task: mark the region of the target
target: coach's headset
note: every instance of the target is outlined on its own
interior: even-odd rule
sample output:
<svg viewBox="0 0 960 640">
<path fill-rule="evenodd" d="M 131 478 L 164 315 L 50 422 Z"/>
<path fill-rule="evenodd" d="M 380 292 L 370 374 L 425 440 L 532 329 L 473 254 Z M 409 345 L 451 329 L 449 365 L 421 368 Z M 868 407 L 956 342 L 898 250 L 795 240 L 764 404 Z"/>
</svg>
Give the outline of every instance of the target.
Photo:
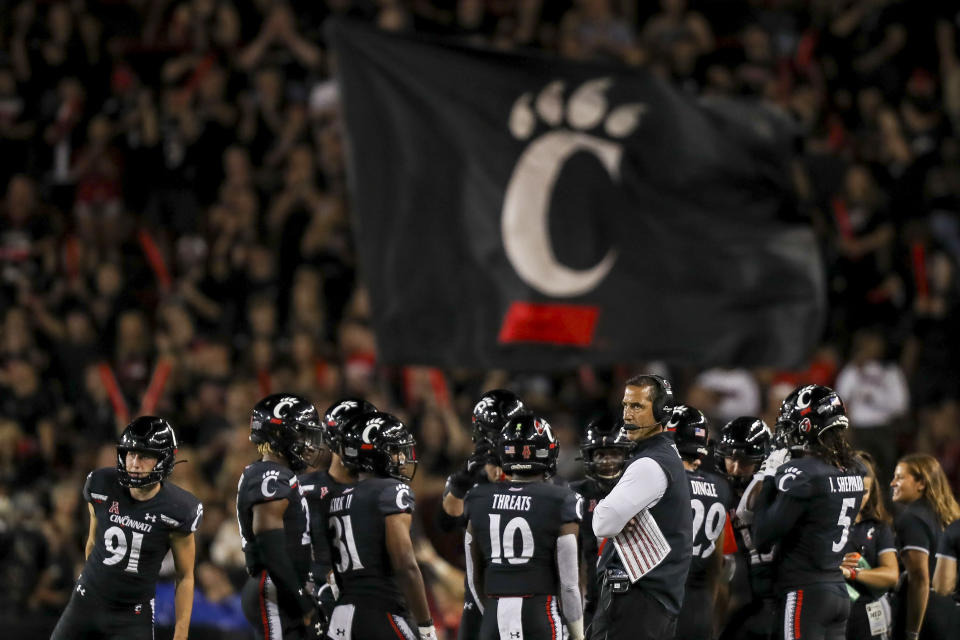
<svg viewBox="0 0 960 640">
<path fill-rule="evenodd" d="M 655 374 L 646 374 L 642 377 L 652 380 L 657 388 L 653 395 L 652 404 L 652 414 L 655 421 L 653 424 L 645 425 L 636 425 L 624 422 L 623 429 L 628 431 L 641 430 L 649 430 L 657 426 L 664 427 L 666 423 L 672 415 L 674 407 L 674 395 L 670 383 L 664 378 Z"/>
</svg>

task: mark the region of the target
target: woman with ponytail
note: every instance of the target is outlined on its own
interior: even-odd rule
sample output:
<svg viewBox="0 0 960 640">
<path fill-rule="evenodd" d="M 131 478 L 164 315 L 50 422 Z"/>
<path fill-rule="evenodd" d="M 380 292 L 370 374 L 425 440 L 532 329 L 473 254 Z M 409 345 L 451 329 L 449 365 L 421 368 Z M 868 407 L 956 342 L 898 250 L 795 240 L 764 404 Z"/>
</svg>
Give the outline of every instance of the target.
<svg viewBox="0 0 960 640">
<path fill-rule="evenodd" d="M 895 637 L 907 640 L 938 640 L 956 636 L 948 629 L 952 606 L 949 600 L 930 591 L 935 565 L 935 555 L 944 527 L 960 517 L 960 510 L 939 462 L 933 457 L 925 454 L 910 454 L 901 458 L 896 466 L 891 486 L 893 490 L 893 501 L 903 507 L 894 522 L 901 563 L 906 576 L 898 592 Z"/>
</svg>

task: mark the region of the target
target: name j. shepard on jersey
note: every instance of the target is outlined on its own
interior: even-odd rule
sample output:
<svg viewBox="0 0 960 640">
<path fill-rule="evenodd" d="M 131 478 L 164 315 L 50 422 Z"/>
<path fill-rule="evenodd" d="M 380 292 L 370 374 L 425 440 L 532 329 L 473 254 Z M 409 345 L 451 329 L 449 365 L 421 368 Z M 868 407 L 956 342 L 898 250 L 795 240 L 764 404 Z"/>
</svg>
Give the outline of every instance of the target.
<svg viewBox="0 0 960 640">
<path fill-rule="evenodd" d="M 528 496 L 508 495 L 500 494 L 493 494 L 492 499 L 492 509 L 498 509 L 517 510 L 530 511 L 532 504 L 532 498 Z"/>
<path fill-rule="evenodd" d="M 148 533 L 152 532 L 152 525 L 137 521 L 132 519 L 128 516 L 120 516 L 112 513 L 109 518 L 112 523 L 117 524 L 123 527 L 127 527 Z"/>
<path fill-rule="evenodd" d="M 864 491 L 863 477 L 857 475 L 849 476 L 830 476 L 831 493 L 843 492 L 847 492 Z"/>
<path fill-rule="evenodd" d="M 690 488 L 693 494 L 699 495 L 701 496 L 718 497 L 716 486 L 713 483 L 709 482 L 694 480 L 690 480 Z"/>
</svg>

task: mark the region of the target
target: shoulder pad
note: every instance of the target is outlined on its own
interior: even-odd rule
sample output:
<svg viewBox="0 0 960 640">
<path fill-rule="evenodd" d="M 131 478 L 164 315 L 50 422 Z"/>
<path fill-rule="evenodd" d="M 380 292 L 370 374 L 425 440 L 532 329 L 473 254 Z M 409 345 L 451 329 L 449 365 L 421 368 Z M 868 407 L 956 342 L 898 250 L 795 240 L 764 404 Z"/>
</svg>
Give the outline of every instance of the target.
<svg viewBox="0 0 960 640">
<path fill-rule="evenodd" d="M 789 462 L 780 467 L 777 472 L 775 478 L 775 484 L 778 491 L 799 498 L 807 498 L 815 494 L 814 485 L 814 476 L 807 470 L 801 468 L 801 465 L 796 465 Z"/>
</svg>

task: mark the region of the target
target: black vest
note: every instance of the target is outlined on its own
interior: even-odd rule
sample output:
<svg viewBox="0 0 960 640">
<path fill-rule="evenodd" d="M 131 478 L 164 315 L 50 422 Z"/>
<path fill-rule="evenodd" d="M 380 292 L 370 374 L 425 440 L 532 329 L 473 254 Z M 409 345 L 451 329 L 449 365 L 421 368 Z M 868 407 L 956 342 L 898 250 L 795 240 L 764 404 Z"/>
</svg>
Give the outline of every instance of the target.
<svg viewBox="0 0 960 640">
<path fill-rule="evenodd" d="M 671 436 L 666 433 L 661 433 L 639 442 L 625 469 L 641 458 L 650 458 L 657 462 L 667 477 L 667 489 L 659 501 L 649 512 L 670 546 L 670 550 L 663 562 L 633 584 L 633 589 L 642 589 L 658 600 L 670 613 L 677 615 L 681 609 L 687 576 L 691 560 L 692 538 L 692 517 L 690 488 L 681 459 Z M 607 540 L 603 546 L 599 566 L 603 570 L 610 564 L 617 566 L 621 565 L 612 541 Z"/>
</svg>

